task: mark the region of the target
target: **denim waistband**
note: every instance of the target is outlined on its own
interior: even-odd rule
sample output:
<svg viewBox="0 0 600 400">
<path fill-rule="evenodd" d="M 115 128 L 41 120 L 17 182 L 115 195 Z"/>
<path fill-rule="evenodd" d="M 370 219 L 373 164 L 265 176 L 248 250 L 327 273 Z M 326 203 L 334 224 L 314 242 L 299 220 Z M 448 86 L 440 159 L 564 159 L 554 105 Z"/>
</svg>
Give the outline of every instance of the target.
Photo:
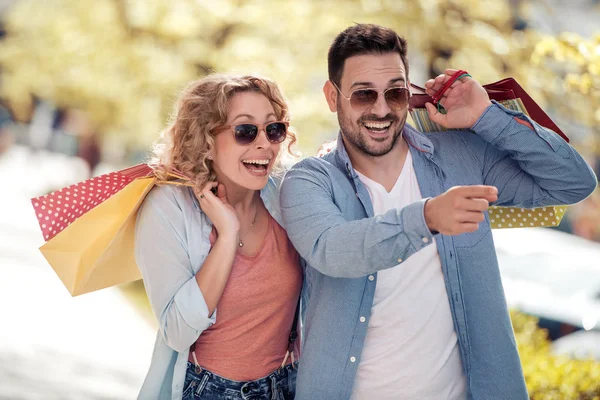
<svg viewBox="0 0 600 400">
<path fill-rule="evenodd" d="M 225 378 L 192 363 L 188 362 L 183 395 L 183 399 L 193 399 L 200 398 L 205 399 L 219 398 L 228 396 L 241 399 L 267 399 L 280 400 L 293 399 L 295 391 L 296 372 L 297 362 L 278 369 L 265 377 L 250 381 L 236 381 Z"/>
</svg>

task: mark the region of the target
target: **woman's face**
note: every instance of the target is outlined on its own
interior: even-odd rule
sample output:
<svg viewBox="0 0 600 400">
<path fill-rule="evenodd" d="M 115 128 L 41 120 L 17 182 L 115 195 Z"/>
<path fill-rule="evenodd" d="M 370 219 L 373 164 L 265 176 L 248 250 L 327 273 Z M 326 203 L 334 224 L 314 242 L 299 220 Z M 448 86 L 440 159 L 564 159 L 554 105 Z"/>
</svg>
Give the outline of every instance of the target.
<svg viewBox="0 0 600 400">
<path fill-rule="evenodd" d="M 231 127 L 221 130 L 216 134 L 214 146 L 212 153 L 213 159 L 212 163 L 218 182 L 222 183 L 229 188 L 239 187 L 252 190 L 260 190 L 265 186 L 280 149 L 281 144 L 275 144 L 268 141 L 264 129 L 260 129 L 258 136 L 252 143 L 244 145 L 237 142 Z M 226 125 L 234 126 L 242 124 L 251 124 L 260 125 L 277 121 L 274 110 L 269 100 L 264 95 L 254 92 L 241 92 L 233 95 L 229 102 Z"/>
</svg>

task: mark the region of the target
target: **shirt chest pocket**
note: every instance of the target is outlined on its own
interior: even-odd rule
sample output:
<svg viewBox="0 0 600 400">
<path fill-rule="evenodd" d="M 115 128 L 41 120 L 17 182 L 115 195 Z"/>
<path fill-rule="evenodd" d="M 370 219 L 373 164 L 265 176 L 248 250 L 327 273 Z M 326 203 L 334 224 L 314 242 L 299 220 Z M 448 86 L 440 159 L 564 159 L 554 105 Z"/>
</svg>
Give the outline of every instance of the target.
<svg viewBox="0 0 600 400">
<path fill-rule="evenodd" d="M 467 233 L 458 235 L 453 237 L 455 247 L 460 248 L 470 248 L 474 247 L 491 239 L 491 231 L 489 227 L 484 227 L 480 226 L 478 230 L 472 233 Z"/>
<path fill-rule="evenodd" d="M 464 233 L 453 237 L 453 241 L 456 248 L 471 248 L 481 244 L 489 242 L 492 243 L 492 239 L 491 230 L 489 223 L 488 215 L 486 213 L 486 219 L 484 222 L 480 223 L 477 231 L 470 233 Z"/>
<path fill-rule="evenodd" d="M 460 248 L 471 248 L 483 243 L 489 242 L 492 243 L 492 239 L 491 230 L 489 222 L 489 216 L 487 212 L 483 215 L 485 215 L 485 220 L 479 224 L 479 228 L 475 232 L 469 233 L 464 233 L 453 237 L 453 242 L 455 247 Z"/>
</svg>

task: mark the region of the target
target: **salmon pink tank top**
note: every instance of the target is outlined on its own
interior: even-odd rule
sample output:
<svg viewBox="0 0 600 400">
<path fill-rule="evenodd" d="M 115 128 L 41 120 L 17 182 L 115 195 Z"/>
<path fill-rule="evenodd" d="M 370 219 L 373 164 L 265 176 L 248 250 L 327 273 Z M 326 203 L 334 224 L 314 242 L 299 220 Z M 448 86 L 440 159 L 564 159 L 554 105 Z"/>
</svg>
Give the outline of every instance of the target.
<svg viewBox="0 0 600 400">
<path fill-rule="evenodd" d="M 269 215 L 269 224 L 266 236 L 261 248 L 254 256 L 248 256 L 237 253 L 225 288 L 217 307 L 216 322 L 201 334 L 195 344 L 196 359 L 201 367 L 230 380 L 243 381 L 254 380 L 268 375 L 280 366 L 287 350 L 289 335 L 302 283 L 302 273 L 298 254 L 290 242 L 284 229 Z M 215 242 L 214 230 L 210 242 Z M 194 362 L 192 352 L 189 361 Z"/>
</svg>

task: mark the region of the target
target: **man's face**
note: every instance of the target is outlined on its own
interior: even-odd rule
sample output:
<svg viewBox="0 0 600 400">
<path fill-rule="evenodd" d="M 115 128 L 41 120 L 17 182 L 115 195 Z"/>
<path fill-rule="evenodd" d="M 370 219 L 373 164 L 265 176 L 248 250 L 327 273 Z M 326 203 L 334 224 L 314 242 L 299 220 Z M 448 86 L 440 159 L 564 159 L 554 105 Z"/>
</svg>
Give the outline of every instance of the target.
<svg viewBox="0 0 600 400">
<path fill-rule="evenodd" d="M 383 91 L 390 88 L 408 87 L 404 65 L 398 53 L 386 53 L 384 54 L 371 54 L 355 56 L 346 59 L 343 73 L 340 84 L 340 89 L 344 95 L 337 94 L 337 102 L 336 106 L 339 122 L 343 136 L 347 142 L 361 152 L 371 156 L 382 156 L 391 151 L 400 136 L 406 121 L 408 111 L 408 107 L 395 111 L 391 109 L 384 98 Z M 359 110 L 355 110 L 344 96 L 349 97 L 358 89 L 374 89 L 379 92 L 376 103 L 370 108 Z"/>
</svg>

